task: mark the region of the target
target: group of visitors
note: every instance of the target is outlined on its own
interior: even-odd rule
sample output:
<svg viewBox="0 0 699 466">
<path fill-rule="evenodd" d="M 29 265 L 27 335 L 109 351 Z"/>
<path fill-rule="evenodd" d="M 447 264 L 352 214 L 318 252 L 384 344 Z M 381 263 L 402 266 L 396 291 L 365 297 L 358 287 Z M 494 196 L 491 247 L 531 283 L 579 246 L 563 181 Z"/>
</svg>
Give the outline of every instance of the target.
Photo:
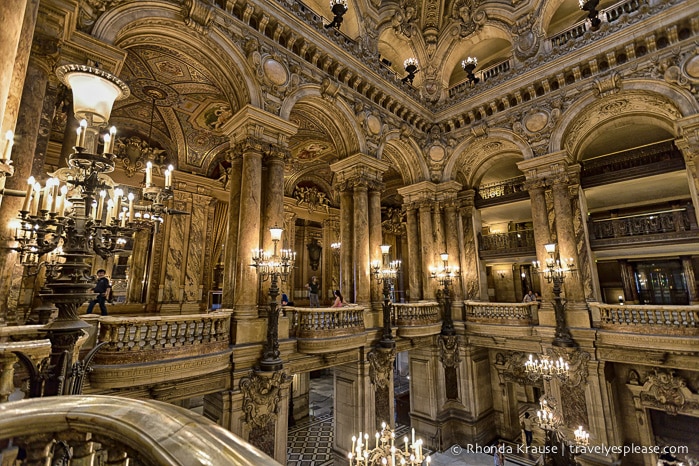
<svg viewBox="0 0 699 466">
<path fill-rule="evenodd" d="M 312 276 L 306 286 L 309 296 L 309 304 L 311 308 L 316 308 L 320 307 L 320 298 L 319 300 L 320 285 L 316 276 Z M 334 290 L 334 301 L 331 307 L 342 307 L 346 305 L 344 298 L 340 291 L 341 290 Z M 294 302 L 290 301 L 286 293 L 282 293 L 281 302 L 282 306 L 294 306 Z"/>
</svg>

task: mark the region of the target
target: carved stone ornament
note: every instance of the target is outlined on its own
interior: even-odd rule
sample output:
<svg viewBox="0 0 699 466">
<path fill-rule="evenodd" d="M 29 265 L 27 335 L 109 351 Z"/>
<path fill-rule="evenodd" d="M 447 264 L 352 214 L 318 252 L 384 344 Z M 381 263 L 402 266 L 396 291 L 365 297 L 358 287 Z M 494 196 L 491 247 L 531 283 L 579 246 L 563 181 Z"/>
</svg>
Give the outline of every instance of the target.
<svg viewBox="0 0 699 466">
<path fill-rule="evenodd" d="M 297 186 L 294 191 L 293 196 L 296 200 L 296 206 L 305 205 L 309 212 L 322 211 L 329 212 L 330 200 L 327 194 L 315 187 L 309 187 Z"/>
<path fill-rule="evenodd" d="M 382 389 L 391 386 L 391 374 L 393 370 L 393 364 L 396 354 L 395 348 L 375 348 L 368 353 L 367 358 L 369 362 L 369 372 L 371 383 Z"/>
<path fill-rule="evenodd" d="M 540 41 L 538 32 L 537 21 L 538 16 L 532 14 L 518 20 L 512 31 L 515 37 L 514 52 L 516 57 L 520 60 L 524 60 L 536 55 L 540 48 Z"/>
<path fill-rule="evenodd" d="M 459 340 L 457 335 L 442 335 L 439 339 L 439 356 L 443 366 L 445 367 L 457 367 L 461 360 L 459 352 Z"/>
<path fill-rule="evenodd" d="M 552 347 L 547 349 L 546 354 L 553 360 L 557 360 L 562 357 L 569 365 L 569 373 L 567 379 L 562 384 L 572 387 L 582 386 L 586 385 L 589 374 L 588 364 L 591 358 L 591 354 L 579 348 L 570 349 L 561 347 Z"/>
<path fill-rule="evenodd" d="M 662 410 L 669 414 L 673 415 L 684 412 L 688 412 L 696 413 L 699 409 L 699 396 L 691 392 L 683 378 L 675 375 L 673 371 L 666 372 L 655 369 L 653 374 L 648 377 L 644 385 L 640 388 L 639 395 L 640 401 L 643 406 Z"/>
<path fill-rule="evenodd" d="M 185 0 L 183 6 L 183 11 L 184 21 L 187 26 L 202 34 L 207 34 L 214 19 L 214 9 L 212 5 L 200 0 Z"/>
<path fill-rule="evenodd" d="M 525 353 L 519 352 L 508 352 L 504 353 L 497 353 L 495 364 L 503 380 L 525 385 L 531 384 L 531 380 L 527 376 L 524 365 L 528 357 Z"/>
<path fill-rule="evenodd" d="M 388 233 L 400 235 L 404 233 L 405 229 L 405 212 L 399 207 L 393 207 L 389 206 L 384 208 L 382 214 L 382 231 Z"/>
<path fill-rule="evenodd" d="M 239 385 L 243 395 L 243 403 L 242 407 L 245 421 L 251 428 L 255 427 L 262 428 L 277 419 L 281 397 L 281 389 L 291 381 L 291 377 L 287 375 L 285 371 L 278 371 L 269 376 L 258 372 L 254 372 L 248 377 L 242 378 Z"/>
</svg>

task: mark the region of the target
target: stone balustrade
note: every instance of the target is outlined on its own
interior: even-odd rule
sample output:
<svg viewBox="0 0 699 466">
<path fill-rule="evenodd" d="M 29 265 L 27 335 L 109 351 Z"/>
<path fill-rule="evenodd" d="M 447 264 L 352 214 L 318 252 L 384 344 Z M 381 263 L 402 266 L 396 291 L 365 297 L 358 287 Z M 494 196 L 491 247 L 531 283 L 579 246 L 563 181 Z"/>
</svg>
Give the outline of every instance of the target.
<svg viewBox="0 0 699 466">
<path fill-rule="evenodd" d="M 490 324 L 517 326 L 521 326 L 538 325 L 539 321 L 538 316 L 538 309 L 539 305 L 537 302 L 527 303 L 498 303 L 474 301 L 464 301 L 465 305 L 466 321 Z"/>
<path fill-rule="evenodd" d="M 216 348 L 226 348 L 230 342 L 230 312 L 215 312 L 207 314 L 143 317 L 104 317 L 100 319 L 98 341 L 106 343 L 100 350 L 95 360 L 99 365 L 110 359 L 117 359 L 121 365 L 133 359 L 142 362 L 162 359 L 163 350 L 173 353 L 180 352 L 190 353 L 192 348 L 206 346 L 210 352 Z"/>
<path fill-rule="evenodd" d="M 297 338 L 298 350 L 305 353 L 313 354 L 333 352 L 362 346 L 366 340 L 365 316 L 365 307 L 351 305 L 338 308 L 309 308 L 285 307 L 287 313 L 292 312 L 292 324 L 291 333 Z"/>
<path fill-rule="evenodd" d="M 394 303 L 392 320 L 397 327 L 397 335 L 403 338 L 417 338 L 436 334 L 441 331 L 441 309 L 439 303 L 432 301 L 422 301 L 411 303 Z"/>
<path fill-rule="evenodd" d="M 699 336 L 699 306 L 644 305 L 589 303 L 594 327 L 602 329 L 643 334 L 658 334 L 688 336 Z"/>
<path fill-rule="evenodd" d="M 439 303 L 428 301 L 424 302 L 406 303 L 395 303 L 392 305 L 393 311 L 393 321 L 398 327 L 407 326 L 420 326 L 428 324 L 441 323 L 440 308 Z"/>
<path fill-rule="evenodd" d="M 100 317 L 98 343 L 105 343 L 95 355 L 89 377 L 90 389 L 113 389 L 153 384 L 180 379 L 184 372 L 190 377 L 202 376 L 225 370 L 230 367 L 232 350 L 230 346 L 230 311 L 218 311 L 207 314 L 143 317 Z"/>
<path fill-rule="evenodd" d="M 147 466 L 172 465 L 192 466 L 207 465 L 274 466 L 278 463 L 236 435 L 202 416 L 186 409 L 162 402 L 109 396 L 70 396 L 37 398 L 0 404 L 0 445 L 11 445 L 0 450 L 2 464 L 107 464 L 118 465 L 135 464 Z M 20 449 L 26 453 L 27 460 L 16 460 Z"/>
</svg>

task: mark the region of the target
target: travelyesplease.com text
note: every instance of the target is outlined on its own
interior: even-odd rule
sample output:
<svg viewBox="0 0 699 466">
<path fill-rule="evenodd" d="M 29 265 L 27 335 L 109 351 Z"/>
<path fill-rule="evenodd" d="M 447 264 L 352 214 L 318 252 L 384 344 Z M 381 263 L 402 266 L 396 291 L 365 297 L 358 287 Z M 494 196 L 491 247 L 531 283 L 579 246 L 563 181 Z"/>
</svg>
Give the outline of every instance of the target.
<svg viewBox="0 0 699 466">
<path fill-rule="evenodd" d="M 557 445 L 527 446 L 522 444 L 516 445 L 478 445 L 480 444 L 453 445 L 450 450 L 452 454 L 457 455 L 464 453 L 475 453 L 494 454 L 496 450 L 500 449 L 503 453 L 511 455 L 519 454 L 522 455 L 561 454 L 565 455 L 568 449 L 573 455 L 587 454 L 610 455 L 651 454 L 661 455 L 666 453 L 674 455 L 679 454 L 685 454 L 689 452 L 689 447 L 681 445 L 675 446 L 641 445 L 632 443 L 627 445 L 569 445 L 563 444 Z"/>
</svg>

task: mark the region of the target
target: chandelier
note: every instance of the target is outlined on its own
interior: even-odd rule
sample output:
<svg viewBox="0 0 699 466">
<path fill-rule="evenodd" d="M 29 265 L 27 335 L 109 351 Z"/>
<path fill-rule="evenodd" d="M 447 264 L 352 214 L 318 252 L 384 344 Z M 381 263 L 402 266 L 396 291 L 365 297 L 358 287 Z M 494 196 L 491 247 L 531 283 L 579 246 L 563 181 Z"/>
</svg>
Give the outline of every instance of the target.
<svg viewBox="0 0 699 466">
<path fill-rule="evenodd" d="M 442 261 L 442 265 L 438 267 L 430 267 L 431 278 L 437 280 L 440 285 L 446 288 L 452 285 L 453 281 L 460 276 L 460 271 L 458 267 L 449 266 L 448 261 L 449 256 L 447 252 L 439 254 Z"/>
<path fill-rule="evenodd" d="M 348 457 L 350 466 L 376 466 L 383 465 L 390 466 L 409 465 L 414 466 L 431 463 L 431 457 L 423 454 L 422 439 L 415 440 L 415 429 L 412 429 L 412 438 L 410 444 L 407 435 L 403 440 L 404 446 L 403 450 L 395 444 L 395 433 L 386 423 L 382 422 L 382 431 L 375 433 L 375 448 L 370 448 L 369 434 L 360 432 L 358 437 L 352 436 L 352 447 Z"/>
<path fill-rule="evenodd" d="M 575 445 L 580 446 L 585 446 L 589 445 L 589 433 L 584 430 L 582 424 L 574 432 L 574 441 Z"/>
<path fill-rule="evenodd" d="M 551 360 L 549 356 L 543 355 L 536 359 L 530 354 L 528 359 L 525 363 L 525 372 L 531 380 L 537 380 L 541 378 L 545 380 L 551 380 L 554 376 L 564 380 L 568 377 L 569 368 L 569 364 L 560 357 L 555 362 Z"/>
<path fill-rule="evenodd" d="M 561 420 L 546 399 L 542 399 L 540 402 L 540 408 L 537 412 L 536 418 L 533 420 L 538 426 L 547 431 L 555 431 L 561 424 Z"/>
<path fill-rule="evenodd" d="M 418 69 L 418 60 L 413 57 L 408 57 L 404 62 L 404 69 L 407 74 L 401 81 L 404 83 L 409 83 L 412 85 L 416 74 L 419 70 Z"/>
</svg>

